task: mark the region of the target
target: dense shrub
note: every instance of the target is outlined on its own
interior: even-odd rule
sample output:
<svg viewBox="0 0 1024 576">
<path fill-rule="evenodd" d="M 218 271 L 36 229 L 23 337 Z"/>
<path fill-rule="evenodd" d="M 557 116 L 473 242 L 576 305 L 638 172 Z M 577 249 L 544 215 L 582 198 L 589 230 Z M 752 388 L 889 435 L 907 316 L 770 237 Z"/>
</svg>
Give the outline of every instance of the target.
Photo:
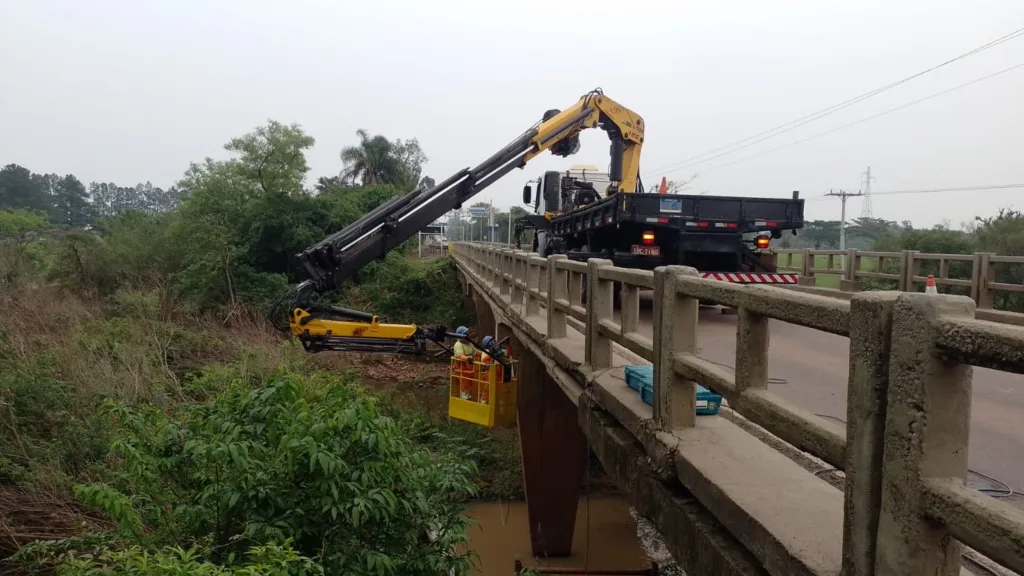
<svg viewBox="0 0 1024 576">
<path fill-rule="evenodd" d="M 252 547 L 292 542 L 299 554 L 312 559 L 329 574 L 380 574 L 429 575 L 466 572 L 470 564 L 466 555 L 454 551 L 465 540 L 466 518 L 461 515 L 461 502 L 473 492 L 474 465 L 456 450 L 432 453 L 410 443 L 403 428 L 393 419 L 380 413 L 373 399 L 354 385 L 352 376 L 319 375 L 307 377 L 280 372 L 256 388 L 237 381 L 211 401 L 184 409 L 173 417 L 153 407 L 134 409 L 108 402 L 103 413 L 116 419 L 119 432 L 111 447 L 116 463 L 108 483 L 77 486 L 76 495 L 117 522 L 117 534 L 99 552 L 74 556 L 84 569 L 110 564 L 127 566 L 143 552 L 126 548 L 134 544 L 155 558 L 168 558 L 168 546 L 186 544 L 197 548 L 196 557 L 203 562 L 230 566 L 250 552 Z M 58 556 L 50 561 L 68 563 L 70 559 Z M 170 554 L 177 565 L 185 561 Z"/>
</svg>

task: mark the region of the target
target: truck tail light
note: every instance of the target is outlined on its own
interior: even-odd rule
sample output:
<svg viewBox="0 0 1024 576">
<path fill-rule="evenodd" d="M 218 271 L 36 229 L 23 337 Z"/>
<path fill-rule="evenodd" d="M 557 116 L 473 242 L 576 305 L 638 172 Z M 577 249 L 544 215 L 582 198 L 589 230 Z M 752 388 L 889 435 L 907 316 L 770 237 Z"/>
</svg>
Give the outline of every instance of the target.
<svg viewBox="0 0 1024 576">
<path fill-rule="evenodd" d="M 770 237 L 766 236 L 758 236 L 756 239 L 756 245 L 758 249 L 768 249 L 770 242 Z"/>
<path fill-rule="evenodd" d="M 654 232 L 647 231 L 642 234 L 642 243 L 645 245 L 653 245 L 655 240 L 655 236 Z"/>
</svg>

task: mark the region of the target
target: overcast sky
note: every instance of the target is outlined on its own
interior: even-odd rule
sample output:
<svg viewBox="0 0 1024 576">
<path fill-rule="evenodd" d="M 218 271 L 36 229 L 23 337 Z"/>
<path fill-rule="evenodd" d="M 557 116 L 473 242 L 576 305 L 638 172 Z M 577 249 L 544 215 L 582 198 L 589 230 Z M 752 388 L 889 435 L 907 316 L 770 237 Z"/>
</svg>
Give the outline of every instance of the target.
<svg viewBox="0 0 1024 576">
<path fill-rule="evenodd" d="M 896 81 L 1024 27 L 1024 0 L 644 2 L 559 0 L 502 2 L 182 0 L 0 0 L 0 164 L 19 163 L 37 172 L 73 173 L 83 180 L 172 185 L 192 161 L 224 156 L 223 143 L 270 119 L 299 124 L 316 139 L 309 182 L 340 171 L 339 149 L 355 142 L 358 127 L 393 138 L 418 138 L 429 159 L 425 172 L 438 180 L 485 158 L 534 123 L 547 108 L 566 108 L 594 86 L 643 116 L 648 126 L 640 171 L 648 184 L 698 175 L 690 187 L 694 193 L 786 197 L 795 189 L 808 199 L 832 189 L 859 189 L 863 170 L 870 164 L 876 192 L 1024 182 L 1024 67 L 853 127 L 746 161 L 715 168 L 884 111 L 1024 62 L 1024 37 L 992 48 L 806 126 L 708 162 L 669 173 L 660 169 Z M 929 226 L 949 219 L 953 224 L 1009 206 L 1024 207 L 1024 188 L 992 191 L 880 195 L 873 198 L 874 216 Z M 478 197 L 503 207 L 519 201 L 522 184 L 544 171 L 581 163 L 607 167 L 607 138 L 601 131 L 588 131 L 580 153 L 566 160 L 545 155 L 521 171 L 514 171 Z M 839 218 L 839 200 L 810 200 L 808 218 Z M 861 200 L 849 201 L 850 218 L 860 216 Z"/>
</svg>

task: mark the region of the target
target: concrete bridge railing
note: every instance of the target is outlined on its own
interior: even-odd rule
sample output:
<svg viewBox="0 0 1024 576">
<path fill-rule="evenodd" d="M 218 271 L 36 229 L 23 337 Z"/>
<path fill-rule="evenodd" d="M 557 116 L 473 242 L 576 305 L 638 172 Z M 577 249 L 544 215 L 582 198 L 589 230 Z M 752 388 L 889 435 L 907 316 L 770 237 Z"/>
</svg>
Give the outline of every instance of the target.
<svg viewBox="0 0 1024 576">
<path fill-rule="evenodd" d="M 921 575 L 958 573 L 962 542 L 1003 566 L 1024 573 L 1024 512 L 1003 502 L 966 488 L 972 365 L 1024 374 L 1024 328 L 975 319 L 975 303 L 969 297 L 892 292 L 864 292 L 846 300 L 805 294 L 767 286 L 744 286 L 699 278 L 691 267 L 668 266 L 650 272 L 613 267 L 609 261 L 596 259 L 583 263 L 491 246 L 455 243 L 456 262 L 523 319 L 544 320 L 534 337 L 562 343 L 576 330 L 585 334 L 585 356 L 578 369 L 595 401 L 634 435 L 654 460 L 674 463 L 674 477 L 770 574 Z M 739 496 L 730 485 L 737 474 L 761 474 L 768 487 L 763 496 L 801 504 L 788 490 L 813 488 L 816 480 L 776 471 L 761 451 L 732 471 L 708 452 L 745 440 L 715 421 L 695 417 L 695 382 L 724 395 L 730 408 L 783 440 L 845 472 L 845 490 L 834 510 L 807 505 L 800 533 L 775 534 L 771 517 L 758 516 L 758 500 Z M 768 390 L 769 318 L 850 338 L 847 424 L 843 427 L 799 408 Z M 716 303 L 738 310 L 735 369 L 731 370 L 703 359 L 697 353 L 698 302 Z M 630 351 L 654 365 L 654 401 L 651 409 L 612 397 L 619 393 L 601 380 L 616 364 L 613 347 Z M 653 340 L 639 331 L 639 291 L 653 290 Z M 829 543 L 828 528 L 814 535 L 815 520 L 835 528 L 840 543 Z M 615 319 L 614 288 L 621 286 L 620 319 Z"/>
<path fill-rule="evenodd" d="M 938 286 L 957 287 L 970 296 L 976 303 L 978 309 L 993 309 L 998 294 L 1024 293 L 1024 285 L 997 281 L 997 268 L 1024 267 L 1024 256 L 1007 256 L 990 253 L 956 254 L 925 253 L 914 250 L 904 250 L 897 252 L 868 251 L 852 249 L 842 250 L 775 250 L 776 266 L 781 270 L 797 273 L 809 283 L 818 275 L 840 275 L 839 289 L 846 291 L 861 291 L 864 281 L 881 280 L 890 282 L 900 291 L 916 292 L 927 281 L 927 274 L 932 274 Z"/>
</svg>

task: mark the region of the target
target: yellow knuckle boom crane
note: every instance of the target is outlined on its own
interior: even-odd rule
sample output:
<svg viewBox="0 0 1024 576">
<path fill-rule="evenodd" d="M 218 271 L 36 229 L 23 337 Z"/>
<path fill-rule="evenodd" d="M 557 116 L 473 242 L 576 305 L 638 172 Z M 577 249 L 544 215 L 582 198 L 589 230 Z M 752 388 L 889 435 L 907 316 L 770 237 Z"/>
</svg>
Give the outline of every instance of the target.
<svg viewBox="0 0 1024 576">
<path fill-rule="evenodd" d="M 390 251 L 451 210 L 458 209 L 471 198 L 515 168 L 522 168 L 531 160 L 547 150 L 556 156 L 567 157 L 579 151 L 579 133 L 583 130 L 598 127 L 606 131 L 610 140 L 609 194 L 638 191 L 640 154 L 644 138 L 644 123 L 640 116 L 604 95 L 600 89 L 594 89 L 566 110 L 548 110 L 539 122 L 492 156 L 473 168 L 465 168 L 428 190 L 417 189 L 383 204 L 344 228 L 297 255 L 310 277 L 278 301 L 289 300 L 288 327 L 292 335 L 300 340 L 307 351 L 317 352 L 325 350 L 425 354 L 427 341 L 432 341 L 447 349 L 445 338 L 457 336 L 442 326 L 423 326 L 381 323 L 373 313 L 314 303 L 315 295 L 335 288 L 373 260 L 382 258 Z M 487 349 L 474 342 L 479 350 Z M 500 347 L 503 341 L 491 345 Z"/>
</svg>

